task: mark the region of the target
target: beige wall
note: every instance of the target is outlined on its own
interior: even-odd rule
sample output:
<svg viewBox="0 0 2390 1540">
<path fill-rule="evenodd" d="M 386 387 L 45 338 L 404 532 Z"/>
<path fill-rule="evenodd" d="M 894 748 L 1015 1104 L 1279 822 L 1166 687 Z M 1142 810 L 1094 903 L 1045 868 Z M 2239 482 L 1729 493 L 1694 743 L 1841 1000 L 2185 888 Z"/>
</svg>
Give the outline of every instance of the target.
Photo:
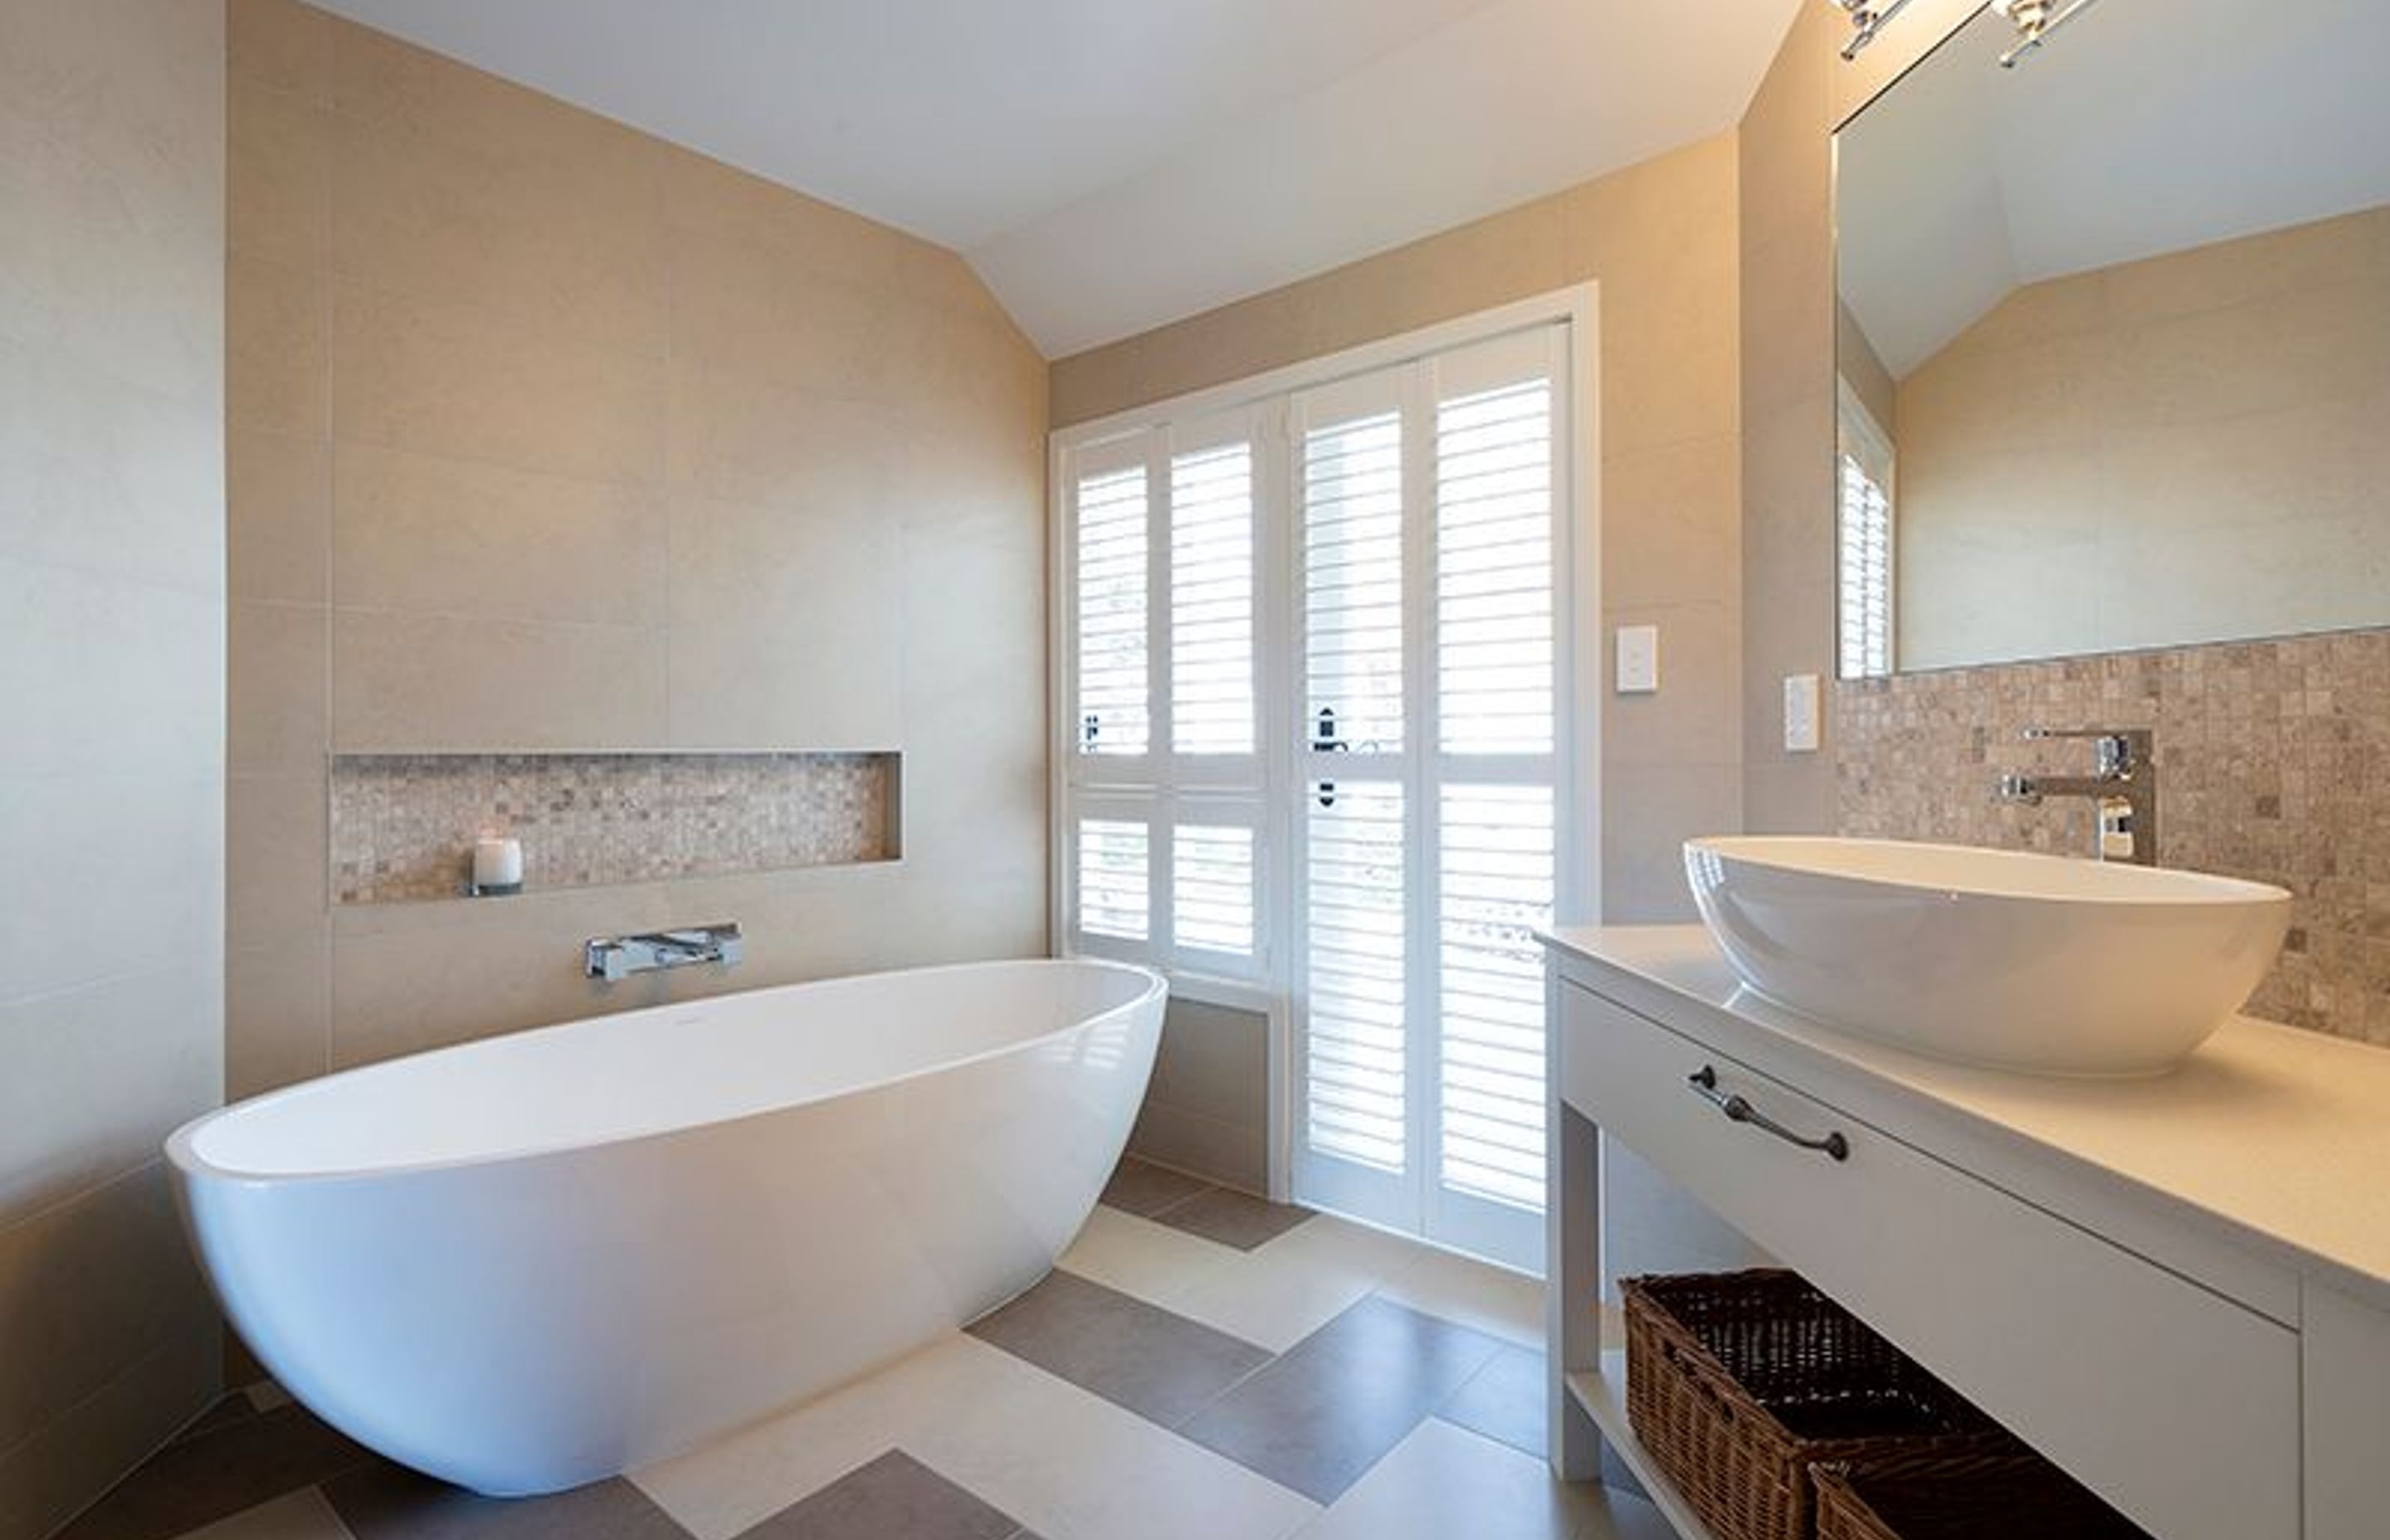
<svg viewBox="0 0 2390 1540">
<path fill-rule="evenodd" d="M 234 0 L 230 115 L 231 741 L 228 1084 L 236 1095 L 392 1054 L 695 991 L 951 958 L 1045 949 L 1044 365 L 956 255 L 289 0 Z M 546 892 L 494 902 L 331 906 L 325 850 L 326 756 L 339 751 L 901 749 L 906 858 L 901 864 Z M 621 930 L 734 918 L 749 929 L 749 963 L 728 980 L 681 974 L 602 993 L 577 976 L 581 939 Z"/>
<path fill-rule="evenodd" d="M 1180 999 L 1170 1002 L 1151 1083 L 1130 1141 L 1131 1150 L 1150 1160 L 1259 1195 L 1268 1189 L 1268 1020 L 1260 1013 Z"/>
<path fill-rule="evenodd" d="M 218 1382 L 218 1334 L 173 1214 L 159 1147 L 173 1126 L 217 1103 L 221 1080 L 224 556 L 222 412 L 224 35 L 218 8 L 173 0 L 0 3 L 0 949 L 9 963 L 0 992 L 0 1540 L 28 1540 L 55 1527 L 205 1405 Z"/>
<path fill-rule="evenodd" d="M 2024 286 L 1908 374 L 1898 385 L 1899 661 L 1919 669 L 2390 623 L 2390 208 L 2377 209 Z"/>
<path fill-rule="evenodd" d="M 1660 624 L 1664 687 L 1656 697 L 1604 697 L 1604 887 L 1607 916 L 1620 921 L 1690 917 L 1677 847 L 1686 835 L 1736 829 L 1741 818 L 1740 490 L 1737 405 L 1736 158 L 1733 135 L 1723 134 L 1600 180 L 1279 289 L 1055 364 L 1051 413 L 1057 425 L 1078 422 L 1593 279 L 1600 284 L 1601 540 L 1605 625 Z"/>
</svg>

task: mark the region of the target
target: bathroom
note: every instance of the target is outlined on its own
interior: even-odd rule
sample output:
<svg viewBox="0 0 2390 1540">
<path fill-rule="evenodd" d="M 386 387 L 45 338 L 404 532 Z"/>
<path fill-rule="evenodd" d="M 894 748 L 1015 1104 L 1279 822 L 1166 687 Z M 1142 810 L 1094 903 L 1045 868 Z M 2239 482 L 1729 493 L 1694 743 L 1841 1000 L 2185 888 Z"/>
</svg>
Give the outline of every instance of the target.
<svg viewBox="0 0 2390 1540">
<path fill-rule="evenodd" d="M 0 0 L 0 866 L 17 973 L 0 991 L 0 1540 L 497 1535 L 1727 1536 L 1618 1401 L 1622 1279 L 1791 1268 L 2008 1431 L 1993 1527 L 1843 1533 L 2073 1534 L 2002 1505 L 2060 1471 L 2092 1533 L 2358 1539 L 2390 1533 L 2370 1469 L 2390 1431 L 2390 821 L 2381 791 L 2390 742 L 2390 140 L 2379 6 L 1792 0 L 1445 0 L 839 7 L 360 0 Z M 1850 879 L 1864 840 L 1969 847 L 1922 881 L 1947 906 L 1798 933 L 1829 965 L 1760 993 L 1722 915 L 1760 881 Z M 2068 1002 L 2082 1053 L 2156 997 L 2207 989 L 2207 1012 L 2113 1084 L 1988 1050 L 1884 1047 L 1909 1024 L 2002 1033 L 2020 994 Z M 2058 857 L 1998 947 L 1964 925 L 2006 879 L 1985 849 Z M 2204 953 L 2106 925 L 2139 899 L 2242 930 Z"/>
</svg>

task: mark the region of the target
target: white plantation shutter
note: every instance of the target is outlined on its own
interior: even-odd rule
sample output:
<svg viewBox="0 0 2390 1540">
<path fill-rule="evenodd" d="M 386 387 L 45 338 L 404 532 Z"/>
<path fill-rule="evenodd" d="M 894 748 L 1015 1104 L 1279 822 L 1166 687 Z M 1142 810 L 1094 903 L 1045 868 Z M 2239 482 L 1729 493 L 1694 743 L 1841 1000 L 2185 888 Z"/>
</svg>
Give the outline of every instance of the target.
<svg viewBox="0 0 2390 1540">
<path fill-rule="evenodd" d="M 1086 935 L 1131 942 L 1148 941 L 1150 930 L 1150 854 L 1148 827 L 1142 823 L 1084 817 L 1076 825 L 1078 930 Z"/>
<path fill-rule="evenodd" d="M 1436 666 L 1441 744 L 1446 753 L 1549 754 L 1553 749 L 1556 632 L 1553 579 L 1551 383 L 1539 378 L 1439 403 L 1436 413 Z"/>
<path fill-rule="evenodd" d="M 1893 670 L 1893 452 L 1891 443 L 1846 384 L 1838 382 L 1839 430 L 1838 609 L 1839 664 L 1842 676 L 1853 678 L 1886 676 Z"/>
<path fill-rule="evenodd" d="M 1256 912 L 1254 831 L 1249 827 L 1180 823 L 1174 829 L 1172 865 L 1174 943 L 1177 948 L 1250 957 L 1255 951 Z"/>
<path fill-rule="evenodd" d="M 1406 939 L 1407 904 L 1405 798 L 1398 784 L 1338 782 L 1329 804 L 1310 809 L 1306 841 L 1305 1115 L 1311 1149 L 1381 1171 L 1399 1172 L 1406 1167 L 1407 1148 Z"/>
<path fill-rule="evenodd" d="M 1253 456 L 1250 443 L 1237 443 L 1174 457 L 1171 468 L 1170 532 L 1170 720 L 1174 749 L 1180 754 L 1252 754 L 1255 748 L 1255 650 Z"/>
<path fill-rule="evenodd" d="M 1303 443 L 1303 554 L 1304 576 L 1304 735 L 1373 751 L 1399 751 L 1404 738 L 1404 545 L 1402 428 L 1399 413 L 1388 412 L 1308 430 Z"/>
<path fill-rule="evenodd" d="M 1149 747 L 1149 518 L 1146 468 L 1140 465 L 1084 478 L 1077 483 L 1075 500 L 1077 740 L 1082 753 L 1142 756 Z"/>
<path fill-rule="evenodd" d="M 1551 922 L 1555 879 L 1553 796 L 1548 786 L 1447 785 L 1443 789 L 1439 837 L 1438 941 L 1442 1024 L 1439 1067 L 1443 1108 L 1440 1178 L 1449 1188 L 1529 1208 L 1541 1208 L 1545 1174 L 1545 1006 L 1542 958 L 1533 931 Z"/>
</svg>

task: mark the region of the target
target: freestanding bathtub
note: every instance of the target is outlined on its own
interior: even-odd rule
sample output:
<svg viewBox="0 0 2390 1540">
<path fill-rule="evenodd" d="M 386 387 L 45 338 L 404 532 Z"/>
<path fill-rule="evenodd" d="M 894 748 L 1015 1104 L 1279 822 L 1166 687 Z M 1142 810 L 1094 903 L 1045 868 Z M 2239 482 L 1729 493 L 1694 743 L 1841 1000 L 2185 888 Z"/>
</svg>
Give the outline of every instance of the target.
<svg viewBox="0 0 2390 1540">
<path fill-rule="evenodd" d="M 1150 971 L 1097 961 L 970 964 L 763 990 L 522 1033 L 336 1074 L 218 1110 L 178 1130 L 166 1145 L 190 1238 L 225 1308 L 256 1355 L 291 1393 L 338 1429 L 394 1459 L 490 1495 L 566 1489 L 672 1454 L 887 1362 L 1002 1303 L 1041 1278 L 1086 1217 L 1127 1137 L 1156 1050 L 1165 987 Z"/>
</svg>

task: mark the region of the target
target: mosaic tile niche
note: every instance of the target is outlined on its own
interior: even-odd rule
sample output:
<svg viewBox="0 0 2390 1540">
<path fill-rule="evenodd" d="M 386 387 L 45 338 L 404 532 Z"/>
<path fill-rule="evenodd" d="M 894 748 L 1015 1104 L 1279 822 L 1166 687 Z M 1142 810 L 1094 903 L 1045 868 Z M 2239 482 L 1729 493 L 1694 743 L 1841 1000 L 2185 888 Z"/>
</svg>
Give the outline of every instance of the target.
<svg viewBox="0 0 2390 1540">
<path fill-rule="evenodd" d="M 2159 855 L 2164 864 L 2281 884 L 2296 897 L 2286 951 L 2246 1007 L 2252 1015 L 2390 1046 L 2390 629 L 1948 671 L 1843 684 L 1835 690 L 1840 829 L 1850 835 L 1936 840 L 2073 853 L 2091 849 L 2090 805 L 2070 799 L 2031 808 L 1996 802 L 1991 787 L 2003 771 L 2079 774 L 2088 769 L 2088 745 L 2022 740 L 2025 726 L 2152 728 L 2159 768 Z"/>
<path fill-rule="evenodd" d="M 331 885 L 338 904 L 361 905 L 458 898 L 469 876 L 471 843 L 484 831 L 522 841 L 527 892 L 891 860 L 898 856 L 898 756 L 893 753 L 761 753 L 753 754 L 541 754 L 342 755 L 334 757 L 330 780 Z"/>
</svg>

